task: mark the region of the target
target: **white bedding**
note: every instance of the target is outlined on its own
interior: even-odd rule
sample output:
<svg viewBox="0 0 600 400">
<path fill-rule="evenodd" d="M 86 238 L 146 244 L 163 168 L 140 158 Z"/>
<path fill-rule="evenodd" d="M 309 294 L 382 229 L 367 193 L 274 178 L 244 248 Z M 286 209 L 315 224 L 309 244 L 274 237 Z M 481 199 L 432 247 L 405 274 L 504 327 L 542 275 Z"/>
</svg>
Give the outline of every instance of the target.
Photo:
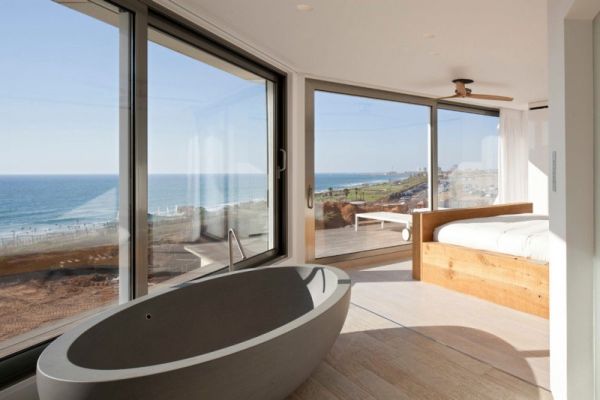
<svg viewBox="0 0 600 400">
<path fill-rule="evenodd" d="M 492 217 L 471 219 L 454 221 L 436 228 L 434 232 L 434 241 L 478 249 L 525 257 L 535 260 L 548 262 L 549 221 L 548 216 L 533 214 L 512 214 Z"/>
</svg>

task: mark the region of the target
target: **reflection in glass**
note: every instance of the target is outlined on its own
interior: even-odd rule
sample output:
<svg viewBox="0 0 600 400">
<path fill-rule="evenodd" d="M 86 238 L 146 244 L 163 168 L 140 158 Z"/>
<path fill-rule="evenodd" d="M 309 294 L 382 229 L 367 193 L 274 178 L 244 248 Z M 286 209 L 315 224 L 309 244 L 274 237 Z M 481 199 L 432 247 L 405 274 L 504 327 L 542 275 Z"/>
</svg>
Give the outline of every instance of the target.
<svg viewBox="0 0 600 400">
<path fill-rule="evenodd" d="M 498 193 L 498 154 L 499 138 L 498 129 L 499 117 L 440 109 L 438 109 L 438 207 L 443 208 L 459 208 L 489 205 L 495 203 Z"/>
<path fill-rule="evenodd" d="M 188 279 L 201 273 L 228 265 L 227 244 L 227 231 L 234 228 L 248 256 L 259 254 L 273 248 L 272 205 L 272 170 L 270 151 L 272 134 L 269 123 L 269 111 L 271 83 L 159 31 L 151 30 L 149 48 L 149 96 L 148 103 L 149 127 L 148 184 L 150 253 L 149 258 L 149 283 L 151 288 L 158 282 Z"/>
</svg>

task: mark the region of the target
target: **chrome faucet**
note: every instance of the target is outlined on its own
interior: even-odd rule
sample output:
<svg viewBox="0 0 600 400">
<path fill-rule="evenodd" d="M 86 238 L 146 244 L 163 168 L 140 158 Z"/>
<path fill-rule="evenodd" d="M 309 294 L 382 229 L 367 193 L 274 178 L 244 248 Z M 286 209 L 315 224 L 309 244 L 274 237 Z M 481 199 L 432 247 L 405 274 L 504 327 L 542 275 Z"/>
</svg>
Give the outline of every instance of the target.
<svg viewBox="0 0 600 400">
<path fill-rule="evenodd" d="M 241 255 L 242 259 L 243 260 L 247 259 L 247 257 L 242 247 L 241 243 L 237 237 L 236 233 L 233 229 L 229 229 L 228 232 L 228 240 L 229 262 L 229 272 L 233 272 L 235 270 L 234 266 L 233 257 L 233 253 L 232 240 L 235 239 L 237 246 L 238 249 Z"/>
</svg>

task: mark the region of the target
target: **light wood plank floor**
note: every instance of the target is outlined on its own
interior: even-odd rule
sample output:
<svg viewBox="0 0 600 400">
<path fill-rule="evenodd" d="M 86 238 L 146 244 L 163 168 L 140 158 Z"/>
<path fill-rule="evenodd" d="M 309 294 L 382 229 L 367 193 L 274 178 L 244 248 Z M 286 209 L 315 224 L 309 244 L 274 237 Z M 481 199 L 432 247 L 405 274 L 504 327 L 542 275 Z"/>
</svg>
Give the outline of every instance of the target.
<svg viewBox="0 0 600 400">
<path fill-rule="evenodd" d="M 425 283 L 411 281 L 410 276 L 410 262 L 379 267 L 347 269 L 353 280 L 351 305 L 347 320 L 340 336 L 326 359 L 308 380 L 288 400 L 403 399 L 483 399 L 551 399 L 550 393 L 543 388 L 548 386 L 548 321 Z"/>
</svg>

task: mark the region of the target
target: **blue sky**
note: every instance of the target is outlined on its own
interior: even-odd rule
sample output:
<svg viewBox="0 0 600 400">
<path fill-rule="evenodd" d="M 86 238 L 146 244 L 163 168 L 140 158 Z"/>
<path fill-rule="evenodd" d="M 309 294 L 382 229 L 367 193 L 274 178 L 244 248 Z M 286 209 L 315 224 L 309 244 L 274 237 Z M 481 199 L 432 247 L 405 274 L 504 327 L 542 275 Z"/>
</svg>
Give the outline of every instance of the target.
<svg viewBox="0 0 600 400">
<path fill-rule="evenodd" d="M 119 37 L 117 28 L 48 0 L 11 0 L 4 3 L 0 19 L 0 122 L 0 174 L 113 174 L 118 172 L 119 120 Z M 149 44 L 149 169 L 151 173 L 222 172 L 266 172 L 267 129 L 266 124 L 266 82 L 248 81 L 155 44 Z M 27 23 L 23 23 L 23 14 L 28 16 Z"/>
<path fill-rule="evenodd" d="M 438 164 L 445 170 L 456 165 L 467 168 L 479 165 L 482 169 L 496 169 L 498 165 L 498 148 L 499 144 L 498 131 L 499 118 L 489 116 L 445 110 L 438 110 Z"/>
<path fill-rule="evenodd" d="M 430 109 L 428 107 L 381 100 L 363 98 L 326 92 L 316 92 L 315 97 L 315 172 L 331 173 L 338 172 L 361 172 L 412 171 L 426 167 L 428 160 L 427 152 Z"/>
<path fill-rule="evenodd" d="M 428 159 L 429 107 L 325 92 L 317 92 L 315 98 L 315 168 L 317 172 L 355 172 L 416 171 L 427 167 Z M 497 130 L 498 118 L 474 114 L 440 110 L 438 114 L 438 138 L 439 148 L 438 155 L 439 165 L 444 169 L 457 165 L 472 165 L 483 162 L 484 167 L 497 166 Z"/>
<path fill-rule="evenodd" d="M 12 0 L 4 2 L 0 16 L 0 47 L 1 51 L 0 80 L 0 173 L 107 173 L 118 171 L 118 29 L 48 0 Z"/>
<path fill-rule="evenodd" d="M 118 172 L 119 86 L 119 40 L 117 28 L 48 0 L 9 0 L 3 3 L 0 24 L 0 174 L 109 174 Z M 149 173 L 224 172 L 267 172 L 266 100 L 265 82 L 245 80 L 156 44 L 149 45 Z M 429 109 L 425 107 L 328 93 L 318 93 L 316 97 L 316 126 L 315 159 L 317 172 L 375 172 L 416 170 L 427 165 L 427 138 Z M 493 157 L 497 118 L 444 111 L 439 114 L 440 165 L 445 168 L 463 162 L 479 162 L 484 154 L 488 165 L 496 163 Z M 27 23 L 23 23 L 23 14 L 28 16 Z"/>
<path fill-rule="evenodd" d="M 180 173 L 192 170 L 205 173 L 267 173 L 267 101 L 266 82 L 245 80 L 159 45 L 151 43 L 149 47 L 149 105 L 148 109 L 149 131 L 149 173 Z"/>
</svg>

